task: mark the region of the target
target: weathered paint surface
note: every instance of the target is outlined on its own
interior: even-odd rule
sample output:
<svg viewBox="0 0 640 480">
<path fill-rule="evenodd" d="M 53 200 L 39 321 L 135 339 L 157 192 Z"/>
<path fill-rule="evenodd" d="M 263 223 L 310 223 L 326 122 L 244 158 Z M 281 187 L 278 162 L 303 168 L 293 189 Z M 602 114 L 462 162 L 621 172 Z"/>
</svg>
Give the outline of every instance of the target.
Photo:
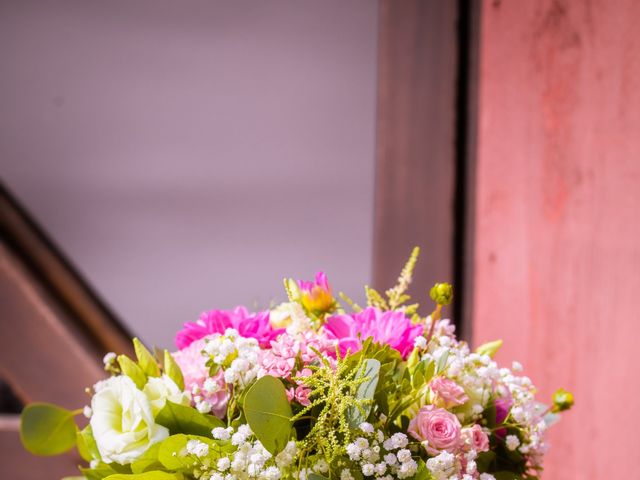
<svg viewBox="0 0 640 480">
<path fill-rule="evenodd" d="M 550 480 L 617 478 L 637 478 L 637 433 L 640 420 L 640 375 L 636 367 L 640 343 L 640 33 L 640 4 L 637 0 L 599 1 L 491 1 L 483 4 L 481 40 L 474 313 L 474 344 L 501 337 L 507 342 L 499 357 L 502 362 L 520 359 L 546 400 L 559 385 L 575 391 L 577 405 L 549 435 L 552 445 L 543 479 Z"/>
</svg>

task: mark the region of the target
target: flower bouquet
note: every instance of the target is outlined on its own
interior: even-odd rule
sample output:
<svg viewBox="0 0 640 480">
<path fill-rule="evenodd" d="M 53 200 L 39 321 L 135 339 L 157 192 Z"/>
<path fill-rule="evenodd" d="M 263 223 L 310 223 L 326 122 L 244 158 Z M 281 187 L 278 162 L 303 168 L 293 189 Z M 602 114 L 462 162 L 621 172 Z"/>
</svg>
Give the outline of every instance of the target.
<svg viewBox="0 0 640 480">
<path fill-rule="evenodd" d="M 186 324 L 176 337 L 177 351 L 153 354 L 134 338 L 136 359 L 110 353 L 104 357 L 105 368 L 112 376 L 91 387 L 91 405 L 73 412 L 43 403 L 28 405 L 22 414 L 21 437 L 26 448 L 34 454 L 51 455 L 76 447 L 89 466 L 81 467 L 82 478 L 93 479 L 310 480 L 370 480 L 538 479 L 542 468 L 545 429 L 574 402 L 570 393 L 560 389 L 549 408 L 534 399 L 535 388 L 527 377 L 516 374 L 522 367 L 514 362 L 513 369 L 499 368 L 492 358 L 502 342 L 491 342 L 472 352 L 466 342 L 456 340 L 452 323 L 441 317 L 443 307 L 452 301 L 452 287 L 438 283 L 429 291 L 436 308 L 424 318 L 406 293 L 418 255 L 416 248 L 394 287 L 382 294 L 365 286 L 368 305 L 363 309 L 343 294 L 335 298 L 325 275 L 320 272 L 313 282 L 284 280 L 288 301 L 268 311 L 252 313 L 241 306 L 232 311 L 213 310 L 202 314 L 196 322 Z M 83 413 L 90 421 L 80 431 L 73 418 Z"/>
</svg>

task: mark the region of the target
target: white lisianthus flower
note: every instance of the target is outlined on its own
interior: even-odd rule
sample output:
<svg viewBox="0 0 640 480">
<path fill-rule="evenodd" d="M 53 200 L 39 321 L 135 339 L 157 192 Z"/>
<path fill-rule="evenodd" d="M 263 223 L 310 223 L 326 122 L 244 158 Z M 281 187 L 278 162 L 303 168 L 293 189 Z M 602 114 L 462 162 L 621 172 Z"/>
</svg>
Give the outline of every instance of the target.
<svg viewBox="0 0 640 480">
<path fill-rule="evenodd" d="M 143 391 L 146 395 L 150 403 L 154 418 L 165 405 L 167 400 L 177 404 L 189 406 L 191 401 L 190 395 L 186 392 L 181 391 L 175 382 L 165 374 L 160 377 L 150 377 L 144 387 Z"/>
<path fill-rule="evenodd" d="M 93 412 L 90 422 L 97 447 L 103 462 L 108 463 L 115 462 L 121 464 L 129 464 L 144 453 L 151 445 L 168 437 L 169 433 L 168 429 L 155 423 L 152 408 L 146 395 L 140 391 L 129 377 L 122 375 L 113 377 L 101 382 L 99 390 L 92 399 L 91 407 Z"/>
</svg>

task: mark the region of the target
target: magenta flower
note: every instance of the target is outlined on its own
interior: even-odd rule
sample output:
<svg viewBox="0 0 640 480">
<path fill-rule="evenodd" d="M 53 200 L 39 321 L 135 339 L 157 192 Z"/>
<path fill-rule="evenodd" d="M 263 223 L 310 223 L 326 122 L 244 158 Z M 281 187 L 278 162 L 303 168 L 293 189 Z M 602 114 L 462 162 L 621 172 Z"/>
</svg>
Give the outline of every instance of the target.
<svg viewBox="0 0 640 480">
<path fill-rule="evenodd" d="M 304 308 L 313 313 L 320 314 L 330 312 L 335 308 L 335 303 L 327 277 L 323 272 L 317 272 L 314 282 L 308 281 L 298 280 L 298 284 L 300 296 L 300 302 Z"/>
<path fill-rule="evenodd" d="M 187 347 L 193 342 L 213 333 L 224 334 L 226 329 L 231 328 L 237 330 L 240 335 L 247 338 L 256 338 L 263 348 L 268 348 L 271 340 L 276 337 L 285 330 L 274 330 L 269 323 L 269 311 L 255 313 L 249 313 L 245 307 L 239 306 L 232 311 L 214 310 L 202 313 L 199 319 L 195 322 L 185 322 L 183 329 L 176 334 L 175 341 L 178 348 L 183 349 Z"/>
<path fill-rule="evenodd" d="M 389 311 L 383 312 L 373 307 L 368 307 L 362 311 L 354 314 L 335 315 L 327 319 L 324 325 L 324 331 L 329 339 L 337 339 L 340 346 L 341 354 L 345 354 L 348 348 L 352 353 L 358 351 L 362 348 L 362 342 L 368 338 L 372 338 L 377 343 L 387 344 L 401 353 L 402 357 L 406 359 L 414 347 L 414 339 L 418 336 L 423 334 L 424 328 L 422 324 L 413 325 L 410 319 L 401 311 Z"/>
</svg>

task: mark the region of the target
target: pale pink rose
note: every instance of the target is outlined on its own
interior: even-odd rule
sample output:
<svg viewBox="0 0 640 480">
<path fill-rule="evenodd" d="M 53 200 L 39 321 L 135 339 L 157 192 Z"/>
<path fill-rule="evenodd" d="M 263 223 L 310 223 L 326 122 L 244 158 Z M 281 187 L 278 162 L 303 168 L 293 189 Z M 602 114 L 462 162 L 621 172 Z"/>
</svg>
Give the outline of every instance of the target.
<svg viewBox="0 0 640 480">
<path fill-rule="evenodd" d="M 476 424 L 469 428 L 463 428 L 461 432 L 461 437 L 464 443 L 465 448 L 469 450 L 474 450 L 478 452 L 483 452 L 488 451 L 490 447 L 489 438 L 480 425 Z"/>
<path fill-rule="evenodd" d="M 408 430 L 409 434 L 421 442 L 429 454 L 436 455 L 443 451 L 452 453 L 461 446 L 461 426 L 457 417 L 443 408 L 438 408 L 433 405 L 428 405 L 421 408 L 416 416 L 411 420 Z"/>
<path fill-rule="evenodd" d="M 463 388 L 461 387 L 454 381 L 444 377 L 436 377 L 428 384 L 433 394 L 432 400 L 434 404 L 447 408 L 462 405 L 469 400 Z"/>
</svg>

